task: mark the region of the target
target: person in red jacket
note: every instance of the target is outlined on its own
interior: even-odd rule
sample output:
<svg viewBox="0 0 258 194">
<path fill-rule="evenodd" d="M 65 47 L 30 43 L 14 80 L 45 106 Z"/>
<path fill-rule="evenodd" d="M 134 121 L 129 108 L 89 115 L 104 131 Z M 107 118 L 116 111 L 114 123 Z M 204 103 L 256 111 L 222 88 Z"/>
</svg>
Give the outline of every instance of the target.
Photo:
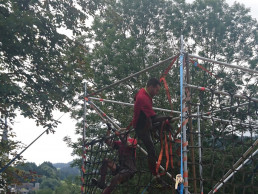
<svg viewBox="0 0 258 194">
<path fill-rule="evenodd" d="M 118 151 L 119 163 L 116 163 L 112 160 L 108 158 L 105 158 L 102 163 L 102 165 L 100 169 L 100 176 L 101 174 L 100 180 L 93 178 L 92 181 L 93 184 L 101 189 L 103 189 L 103 193 L 101 194 L 110 194 L 115 188 L 118 184 L 123 183 L 127 181 L 132 178 L 137 171 L 136 166 L 136 152 L 137 140 L 133 138 L 129 137 L 129 133 L 126 135 L 119 135 L 120 140 L 114 141 L 110 139 L 106 139 L 105 143 L 109 146 L 117 150 Z M 106 177 L 108 168 L 111 170 L 113 177 L 111 180 L 111 183 L 107 186 L 105 182 Z M 107 123 L 109 131 L 108 129 L 106 136 L 108 137 L 110 134 L 111 127 L 109 123 L 108 125 Z"/>
<path fill-rule="evenodd" d="M 157 161 L 155 150 L 150 131 L 152 127 L 152 123 L 156 122 L 160 122 L 165 120 L 168 119 L 172 119 L 169 117 L 163 117 L 157 116 L 152 107 L 153 102 L 152 101 L 153 97 L 157 95 L 159 92 L 161 87 L 161 83 L 156 78 L 153 78 L 149 79 L 145 88 L 141 88 L 135 96 L 134 101 L 134 110 L 133 125 L 135 129 L 136 134 L 139 139 L 141 139 L 147 150 L 148 156 L 148 163 L 150 170 L 154 176 L 158 175 L 156 171 L 156 159 Z"/>
</svg>

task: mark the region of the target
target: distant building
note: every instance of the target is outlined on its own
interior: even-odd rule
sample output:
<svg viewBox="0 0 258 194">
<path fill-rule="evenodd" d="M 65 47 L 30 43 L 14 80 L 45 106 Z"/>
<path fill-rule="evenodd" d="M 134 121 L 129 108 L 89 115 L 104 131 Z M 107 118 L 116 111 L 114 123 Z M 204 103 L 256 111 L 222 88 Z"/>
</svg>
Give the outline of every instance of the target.
<svg viewBox="0 0 258 194">
<path fill-rule="evenodd" d="M 18 193 L 21 194 L 28 194 L 29 192 L 30 191 L 24 188 L 23 188 L 21 189 L 20 189 Z"/>
<path fill-rule="evenodd" d="M 39 190 L 39 187 L 40 183 L 35 183 L 35 190 Z"/>
<path fill-rule="evenodd" d="M 31 191 L 35 191 L 39 190 L 40 183 L 35 183 L 35 185 L 32 183 L 22 183 L 22 185 L 11 185 L 10 188 L 12 194 L 27 194 Z"/>
</svg>

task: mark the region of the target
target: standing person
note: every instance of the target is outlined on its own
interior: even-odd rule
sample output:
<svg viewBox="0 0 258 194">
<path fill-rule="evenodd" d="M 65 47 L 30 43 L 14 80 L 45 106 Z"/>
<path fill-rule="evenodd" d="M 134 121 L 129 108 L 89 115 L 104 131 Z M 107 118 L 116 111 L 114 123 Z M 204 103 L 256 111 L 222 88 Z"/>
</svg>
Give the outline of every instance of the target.
<svg viewBox="0 0 258 194">
<path fill-rule="evenodd" d="M 118 184 L 123 183 L 127 181 L 133 177 L 137 170 L 136 167 L 136 152 L 137 140 L 133 138 L 131 138 L 128 133 L 128 135 L 121 135 L 119 136 L 120 140 L 116 141 L 112 141 L 108 139 L 104 142 L 109 146 L 117 150 L 118 150 L 119 163 L 117 164 L 113 161 L 107 158 L 104 159 L 101 166 L 100 171 L 101 177 L 99 181 L 94 178 L 93 180 L 92 178 L 92 183 L 102 189 L 104 189 L 102 194 L 110 194 Z M 111 170 L 113 177 L 109 186 L 108 187 L 105 183 L 105 179 L 107 172 L 108 168 Z M 111 128 L 110 124 L 107 124 L 108 126 L 107 136 L 110 136 L 110 132 Z"/>
<path fill-rule="evenodd" d="M 149 79 L 145 88 L 141 88 L 135 96 L 134 101 L 134 110 L 133 125 L 135 129 L 136 134 L 138 138 L 142 140 L 147 150 L 148 156 L 148 163 L 151 173 L 158 178 L 159 176 L 156 171 L 156 160 L 157 160 L 154 146 L 150 131 L 152 127 L 152 123 L 157 122 L 164 121 L 162 120 L 170 119 L 170 117 L 158 117 L 154 111 L 152 107 L 153 102 L 152 101 L 153 97 L 157 95 L 159 92 L 161 87 L 161 83 L 156 78 L 152 78 L 150 79 Z"/>
</svg>

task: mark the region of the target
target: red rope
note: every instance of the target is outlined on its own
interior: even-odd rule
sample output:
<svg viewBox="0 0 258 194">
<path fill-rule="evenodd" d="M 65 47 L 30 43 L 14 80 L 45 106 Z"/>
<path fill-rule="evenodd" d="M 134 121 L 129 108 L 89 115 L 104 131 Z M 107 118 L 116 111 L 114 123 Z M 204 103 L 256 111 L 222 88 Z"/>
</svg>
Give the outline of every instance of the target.
<svg viewBox="0 0 258 194">
<path fill-rule="evenodd" d="M 160 132 L 160 137 L 161 145 L 161 149 L 158 159 L 156 166 L 156 172 L 158 175 L 158 171 L 161 164 L 163 153 L 163 141 L 162 136 L 163 132 L 164 122 L 162 122 L 162 124 Z"/>
<path fill-rule="evenodd" d="M 208 73 L 209 75 L 213 76 L 217 79 L 221 79 L 220 78 L 213 74 L 205 68 L 198 63 L 198 62 L 191 60 L 190 60 L 193 65 L 194 63 L 194 66 L 196 66 Z"/>
<path fill-rule="evenodd" d="M 171 168 L 173 169 L 174 168 L 173 163 L 172 150 L 172 136 L 170 131 L 169 133 L 169 137 L 170 143 L 169 141 L 170 152 L 170 156 Z"/>
</svg>

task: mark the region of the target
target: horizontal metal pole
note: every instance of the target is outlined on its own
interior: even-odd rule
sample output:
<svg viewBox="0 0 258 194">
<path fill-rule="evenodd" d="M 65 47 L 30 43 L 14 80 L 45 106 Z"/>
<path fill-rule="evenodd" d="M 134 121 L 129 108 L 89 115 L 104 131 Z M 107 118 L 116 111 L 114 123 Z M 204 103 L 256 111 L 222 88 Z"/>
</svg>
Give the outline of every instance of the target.
<svg viewBox="0 0 258 194">
<path fill-rule="evenodd" d="M 254 127 L 256 127 L 256 125 L 251 125 L 239 122 L 240 121 L 234 121 L 223 119 L 218 118 L 214 117 L 211 117 L 203 115 L 201 117 L 205 119 L 213 119 L 214 121 L 218 121 L 226 123 L 241 124 L 241 125 L 249 127 L 249 126 Z M 134 106 L 134 104 L 130 103 L 128 103 L 117 101 L 110 100 L 104 99 L 93 97 L 89 97 L 89 99 L 93 100 L 97 100 L 101 102 L 103 101 L 104 102 L 114 103 L 117 104 L 130 106 Z M 155 110 L 166 112 L 171 112 L 171 111 L 171 110 L 159 108 L 153 107 L 154 111 Z M 181 118 L 179 117 L 176 117 L 172 118 L 172 121 L 178 120 Z M 172 111 L 174 113 L 181 114 L 179 111 Z M 194 117 L 197 117 L 197 114 L 193 114 L 190 116 Z"/>
<path fill-rule="evenodd" d="M 230 120 L 222 119 L 215 117 L 200 115 L 200 117 L 204 119 L 208 119 L 216 121 L 219 121 L 225 123 L 235 124 L 242 125 L 247 127 L 251 127 L 258 128 L 258 125 L 254 125 L 245 123 L 241 123 L 240 121 L 232 120 L 232 121 Z M 197 115 L 192 115 L 192 117 L 197 117 Z"/>
<path fill-rule="evenodd" d="M 91 104 L 96 108 L 96 110 L 100 112 L 98 113 L 105 114 L 105 116 L 113 125 L 116 129 L 116 130 L 121 131 L 121 128 L 109 117 L 98 107 L 92 102 L 90 101 L 87 102 Z M 137 145 L 137 146 L 140 150 L 142 152 L 146 155 L 148 155 L 146 151 L 138 144 Z M 171 178 L 173 178 L 171 174 L 167 172 L 165 173 Z M 160 169 L 164 171 L 166 170 L 160 165 Z M 99 140 L 93 140 L 94 143 L 99 142 Z M 101 116 L 101 118 L 105 121 L 104 117 Z M 93 144 L 91 143 L 93 142 L 86 144 L 87 145 Z"/>
<path fill-rule="evenodd" d="M 102 114 L 102 115 L 98 115 L 104 120 L 107 120 L 113 124 L 113 126 L 119 130 L 121 130 L 121 128 L 108 116 L 98 107 L 91 101 L 88 101 L 89 104 L 93 105 L 98 112 Z M 105 115 L 105 119 L 104 116 L 101 116 L 104 115 Z"/>
<path fill-rule="evenodd" d="M 176 57 L 178 57 L 178 55 L 171 57 L 169 57 L 169 58 L 162 61 L 153 65 L 142 70 L 127 77 L 112 84 L 108 86 L 102 88 L 88 95 L 87 96 L 87 97 L 96 95 L 96 94 L 100 93 L 100 92 L 115 86 L 130 79 L 130 78 L 135 77 L 150 70 L 159 66 L 163 64 L 168 62 Z"/>
<path fill-rule="evenodd" d="M 197 86 L 188 84 L 185 84 L 185 87 L 197 89 L 202 91 L 206 91 L 215 93 L 216 94 L 220 94 L 228 96 L 231 96 L 231 94 L 227 92 L 223 91 L 214 90 L 204 87 Z M 235 97 L 249 100 L 250 99 L 251 101 L 258 102 L 258 99 L 256 98 L 249 98 L 246 96 L 241 95 L 237 94 L 234 94 L 233 97 Z"/>
<path fill-rule="evenodd" d="M 104 102 L 108 102 L 117 104 L 130 106 L 134 106 L 135 105 L 131 103 L 127 103 L 119 101 L 110 100 L 99 98 L 93 97 L 89 97 L 89 99 L 93 100 L 97 100 L 101 102 L 103 101 Z M 153 110 L 156 110 L 165 112 L 176 113 L 181 114 L 181 112 L 177 111 L 172 111 L 168 109 L 159 108 L 153 107 Z"/>
<path fill-rule="evenodd" d="M 240 69 L 247 72 L 258 74 L 258 71 L 254 70 L 239 66 L 230 64 L 223 62 L 218 61 L 203 57 L 198 56 L 196 55 L 188 54 L 190 58 L 194 58 L 199 59 L 205 61 L 212 62 L 218 64 L 223 65 L 230 68 Z"/>
<path fill-rule="evenodd" d="M 213 113 L 219 112 L 223 110 L 227 110 L 231 108 L 236 108 L 242 106 L 247 105 L 250 103 L 248 102 L 246 103 L 244 103 L 230 107 L 226 107 L 212 111 L 204 113 L 198 116 L 204 117 L 202 118 L 209 119 L 214 118 L 214 120 L 219 121 L 220 121 L 222 120 L 216 117 L 210 117 L 206 116 L 209 115 Z M 250 124 L 244 123 L 239 122 L 241 121 L 233 120 L 232 122 L 235 124 L 240 124 L 242 125 L 256 127 L 257 125 L 258 124 L 252 121 L 250 121 Z M 194 117 L 197 117 L 197 113 L 195 113 L 190 116 Z M 232 121 L 228 120 L 223 119 L 225 120 L 221 119 L 225 122 L 227 122 L 232 123 L 230 122 Z M 252 125 L 253 124 L 255 125 Z"/>
<path fill-rule="evenodd" d="M 247 103 L 244 103 L 237 105 L 229 107 L 226 107 L 219 109 L 214 110 L 210 112 L 205 113 L 202 115 L 209 115 L 209 114 L 218 112 L 226 110 L 233 108 L 237 108 L 242 106 L 250 104 L 248 103 L 250 102 L 245 102 Z"/>
</svg>

